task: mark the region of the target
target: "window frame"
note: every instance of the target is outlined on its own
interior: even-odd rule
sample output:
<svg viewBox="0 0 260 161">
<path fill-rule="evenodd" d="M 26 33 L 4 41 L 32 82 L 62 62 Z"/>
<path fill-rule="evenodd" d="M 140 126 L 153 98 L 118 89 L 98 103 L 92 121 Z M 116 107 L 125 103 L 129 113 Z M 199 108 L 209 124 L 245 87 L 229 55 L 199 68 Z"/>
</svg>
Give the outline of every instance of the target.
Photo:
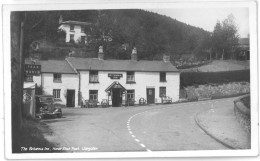
<svg viewBox="0 0 260 161">
<path fill-rule="evenodd" d="M 90 100 L 93 101 L 98 101 L 98 90 L 89 90 L 89 102 Z M 93 92 L 95 93 L 90 93 Z M 96 96 L 96 100 L 95 98 Z M 93 98 L 94 98 L 94 99 L 93 100 Z"/>
<path fill-rule="evenodd" d="M 24 81 L 27 82 L 33 82 L 33 76 L 31 75 L 25 75 Z"/>
<path fill-rule="evenodd" d="M 60 99 L 60 95 L 61 89 L 53 89 L 53 95 L 54 99 Z"/>
<path fill-rule="evenodd" d="M 85 33 L 85 27 L 81 26 L 81 33 Z"/>
<path fill-rule="evenodd" d="M 133 71 L 128 71 L 126 74 L 126 82 L 127 84 L 136 83 L 135 80 L 135 72 Z M 134 79 L 128 79 L 132 77 Z"/>
<path fill-rule="evenodd" d="M 166 97 L 166 92 L 167 94 L 166 90 L 166 87 L 164 86 L 160 87 L 159 88 L 159 97 Z M 164 94 L 163 92 L 164 90 Z"/>
<path fill-rule="evenodd" d="M 85 44 L 86 38 L 86 36 L 81 36 L 80 39 L 81 43 L 84 44 Z M 82 42 L 82 37 L 84 37 L 84 40 Z"/>
<path fill-rule="evenodd" d="M 135 90 L 133 89 L 128 89 L 130 90 L 126 90 L 126 92 L 127 100 L 131 99 L 135 100 Z M 129 97 L 130 94 L 131 97 Z"/>
<path fill-rule="evenodd" d="M 53 82 L 56 83 L 61 83 L 62 81 L 62 74 L 60 73 L 53 73 Z M 55 75 L 60 77 L 58 78 L 59 77 L 54 77 L 56 76 Z"/>
<path fill-rule="evenodd" d="M 97 73 L 100 73 L 96 70 L 91 70 L 93 71 L 89 71 L 89 83 L 99 83 L 99 74 Z M 95 79 L 92 79 L 93 78 Z"/>
<path fill-rule="evenodd" d="M 160 78 L 159 76 L 160 82 L 167 82 L 166 77 L 166 72 L 160 72 Z"/>
<path fill-rule="evenodd" d="M 70 25 L 70 31 L 75 31 L 75 25 Z"/>
</svg>

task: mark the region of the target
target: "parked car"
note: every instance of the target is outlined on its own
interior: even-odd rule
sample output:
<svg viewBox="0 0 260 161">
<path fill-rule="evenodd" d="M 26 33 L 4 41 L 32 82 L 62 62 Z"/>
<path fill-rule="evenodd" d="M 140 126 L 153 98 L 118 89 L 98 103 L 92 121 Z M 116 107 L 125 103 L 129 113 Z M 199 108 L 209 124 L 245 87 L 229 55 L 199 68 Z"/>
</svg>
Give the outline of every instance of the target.
<svg viewBox="0 0 260 161">
<path fill-rule="evenodd" d="M 43 118 L 54 117 L 61 118 L 62 116 L 62 112 L 61 108 L 59 108 L 55 107 L 55 103 L 54 98 L 52 95 L 37 95 L 35 96 L 36 102 L 36 118 L 43 119 Z"/>
</svg>

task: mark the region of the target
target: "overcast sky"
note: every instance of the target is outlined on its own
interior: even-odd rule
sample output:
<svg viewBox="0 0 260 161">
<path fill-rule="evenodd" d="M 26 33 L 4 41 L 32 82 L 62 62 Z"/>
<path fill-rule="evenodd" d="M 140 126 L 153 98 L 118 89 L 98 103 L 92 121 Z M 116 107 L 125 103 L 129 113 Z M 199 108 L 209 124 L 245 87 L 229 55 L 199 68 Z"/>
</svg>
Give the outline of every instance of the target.
<svg viewBox="0 0 260 161">
<path fill-rule="evenodd" d="M 186 8 L 180 9 L 182 8 L 177 8 L 175 9 L 151 9 L 150 11 L 159 13 L 160 14 L 168 16 L 190 25 L 202 28 L 205 30 L 212 32 L 217 21 L 218 20 L 222 21 L 227 18 L 229 14 L 233 14 L 235 18 L 235 21 L 238 27 L 238 32 L 240 35 L 240 37 L 247 37 L 249 33 L 249 12 L 248 8 Z"/>
</svg>

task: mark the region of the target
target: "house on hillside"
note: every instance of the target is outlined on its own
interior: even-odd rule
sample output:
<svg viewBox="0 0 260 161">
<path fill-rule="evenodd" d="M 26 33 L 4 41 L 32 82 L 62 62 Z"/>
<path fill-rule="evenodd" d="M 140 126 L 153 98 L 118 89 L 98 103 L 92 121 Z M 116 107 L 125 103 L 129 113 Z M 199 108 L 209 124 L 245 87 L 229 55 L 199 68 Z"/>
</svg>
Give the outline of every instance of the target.
<svg viewBox="0 0 260 161">
<path fill-rule="evenodd" d="M 87 26 L 89 26 L 92 24 L 88 22 L 73 21 L 69 20 L 70 21 L 63 21 L 62 17 L 60 17 L 59 23 L 60 25 L 58 29 L 65 32 L 66 33 L 65 40 L 66 43 L 80 43 L 85 44 L 87 41 L 87 36 L 85 31 Z"/>
<path fill-rule="evenodd" d="M 162 97 L 169 96 L 173 102 L 179 100 L 180 72 L 169 62 L 169 56 L 164 56 L 163 60 L 157 61 L 137 60 L 137 53 L 136 49 L 133 49 L 130 60 L 105 60 L 104 57 L 103 48 L 100 46 L 97 58 L 83 58 L 69 57 L 62 61 L 57 61 L 51 60 L 38 62 L 42 65 L 42 70 L 41 79 L 31 78 L 37 82 L 37 84 L 41 84 L 45 94 L 53 94 L 55 98 L 60 100 L 64 105 L 69 106 L 71 101 L 76 102 L 75 106 L 80 106 L 82 100 L 94 101 L 100 104 L 104 100 L 114 107 L 124 106 L 130 100 L 136 104 L 139 104 L 139 99 L 145 99 L 148 104 L 161 103 Z"/>
<path fill-rule="evenodd" d="M 249 38 L 240 38 L 239 41 L 239 51 L 240 49 L 239 56 L 240 58 L 245 60 L 249 60 L 250 58 L 250 47 Z"/>
</svg>

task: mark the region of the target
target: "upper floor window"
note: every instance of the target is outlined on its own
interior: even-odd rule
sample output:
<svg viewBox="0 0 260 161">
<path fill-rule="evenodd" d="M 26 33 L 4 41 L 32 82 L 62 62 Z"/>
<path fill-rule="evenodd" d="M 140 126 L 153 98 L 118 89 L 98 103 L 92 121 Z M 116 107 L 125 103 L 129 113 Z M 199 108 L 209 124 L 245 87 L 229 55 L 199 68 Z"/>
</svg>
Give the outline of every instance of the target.
<svg viewBox="0 0 260 161">
<path fill-rule="evenodd" d="M 166 82 L 166 72 L 160 72 L 160 82 Z"/>
<path fill-rule="evenodd" d="M 96 101 L 98 101 L 98 90 L 89 90 L 89 100 Z"/>
<path fill-rule="evenodd" d="M 135 72 L 127 72 L 127 76 L 126 80 L 127 78 L 126 82 L 129 83 L 135 83 Z"/>
<path fill-rule="evenodd" d="M 58 73 L 54 73 L 53 76 L 53 81 L 56 82 L 61 82 L 61 74 Z"/>
<path fill-rule="evenodd" d="M 98 75 L 98 71 L 90 71 L 89 78 L 89 82 L 92 83 L 98 83 L 99 82 Z"/>
<path fill-rule="evenodd" d="M 166 95 L 166 87 L 160 87 L 159 90 L 160 94 L 159 92 L 160 96 L 159 94 L 160 97 L 165 97 Z"/>
<path fill-rule="evenodd" d="M 62 90 L 58 89 L 53 89 L 53 97 L 56 98 L 60 98 L 60 91 Z"/>
<path fill-rule="evenodd" d="M 81 27 L 81 32 L 84 33 L 85 32 L 85 28 L 83 27 Z"/>
<path fill-rule="evenodd" d="M 74 31 L 74 25 L 70 25 L 70 31 Z"/>
</svg>

